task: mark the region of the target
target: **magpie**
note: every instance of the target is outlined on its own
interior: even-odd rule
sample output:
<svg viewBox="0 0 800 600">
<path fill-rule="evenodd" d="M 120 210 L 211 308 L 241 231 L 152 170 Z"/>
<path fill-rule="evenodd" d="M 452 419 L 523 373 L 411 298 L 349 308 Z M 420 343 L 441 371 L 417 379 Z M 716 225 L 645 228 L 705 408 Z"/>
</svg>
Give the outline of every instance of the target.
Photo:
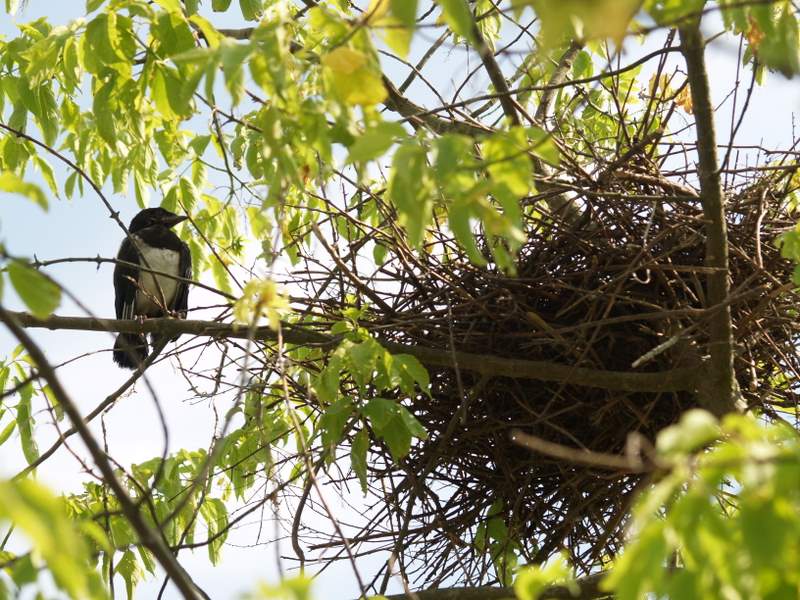
<svg viewBox="0 0 800 600">
<path fill-rule="evenodd" d="M 117 263 L 114 270 L 115 307 L 117 319 L 128 319 L 174 315 L 185 319 L 188 308 L 188 282 L 150 272 L 155 271 L 187 279 L 191 278 L 191 256 L 189 247 L 170 229 L 187 218 L 161 208 L 149 208 L 141 211 L 133 218 L 128 228 L 129 234 L 122 242 L 117 255 L 117 260 L 138 264 L 151 271 Z M 115 341 L 112 360 L 121 368 L 136 369 L 148 357 L 149 351 L 146 334 L 120 333 Z M 151 336 L 151 342 L 155 344 L 155 336 Z"/>
</svg>

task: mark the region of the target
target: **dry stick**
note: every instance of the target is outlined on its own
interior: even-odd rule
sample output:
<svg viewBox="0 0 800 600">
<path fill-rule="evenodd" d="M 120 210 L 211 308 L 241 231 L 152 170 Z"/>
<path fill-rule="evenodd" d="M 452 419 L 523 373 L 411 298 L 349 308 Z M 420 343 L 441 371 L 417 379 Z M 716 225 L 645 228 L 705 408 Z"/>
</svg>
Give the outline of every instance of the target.
<svg viewBox="0 0 800 600">
<path fill-rule="evenodd" d="M 150 550 L 156 559 L 173 580 L 184 598 L 194 600 L 205 596 L 193 582 L 188 574 L 172 555 L 160 533 L 149 526 L 140 513 L 136 505 L 117 478 L 110 462 L 84 421 L 77 406 L 62 385 L 42 351 L 15 319 L 14 314 L 0 306 L 0 319 L 8 328 L 12 334 L 24 347 L 36 364 L 42 377 L 48 384 L 51 390 L 78 433 L 101 472 L 106 483 L 112 489 L 120 504 L 123 512 L 135 530 L 142 544 Z"/>
<path fill-rule="evenodd" d="M 513 359 L 481 354 L 397 343 L 377 338 L 382 346 L 392 354 L 410 354 L 429 367 L 453 368 L 454 357 L 460 369 L 495 377 L 499 376 L 555 382 L 604 389 L 637 392 L 667 392 L 695 390 L 702 366 L 677 368 L 665 371 L 643 373 L 602 370 L 544 361 Z M 143 324 L 136 320 L 124 320 L 53 316 L 42 320 L 26 313 L 8 312 L 24 327 L 92 331 L 113 331 L 127 333 L 156 333 L 166 336 L 185 334 L 233 339 L 247 339 L 248 333 L 245 327 L 212 321 L 186 320 L 167 318 L 148 319 Z M 283 340 L 289 344 L 331 346 L 338 345 L 340 338 L 284 324 Z M 276 333 L 268 327 L 258 327 L 254 333 L 253 340 L 277 342 Z"/>
<path fill-rule="evenodd" d="M 698 168 L 701 200 L 705 219 L 706 239 L 705 265 L 717 269 L 708 275 L 707 309 L 724 303 L 730 291 L 728 256 L 728 245 L 723 192 L 717 158 L 714 115 L 704 57 L 704 42 L 699 26 L 699 20 L 684 26 L 680 29 L 681 51 L 686 61 L 689 84 L 694 109 L 697 138 Z M 734 410 L 737 391 L 733 365 L 733 335 L 730 308 L 726 306 L 712 314 L 709 320 L 709 352 L 710 356 L 708 377 L 702 379 L 705 383 L 699 394 L 699 403 L 718 417 Z"/>
<path fill-rule="evenodd" d="M 644 463 L 639 456 L 631 457 L 607 453 L 601 453 L 551 442 L 515 429 L 511 433 L 511 440 L 516 444 L 542 454 L 567 462 L 619 472 L 640 473 L 652 471 L 654 465 Z"/>
</svg>

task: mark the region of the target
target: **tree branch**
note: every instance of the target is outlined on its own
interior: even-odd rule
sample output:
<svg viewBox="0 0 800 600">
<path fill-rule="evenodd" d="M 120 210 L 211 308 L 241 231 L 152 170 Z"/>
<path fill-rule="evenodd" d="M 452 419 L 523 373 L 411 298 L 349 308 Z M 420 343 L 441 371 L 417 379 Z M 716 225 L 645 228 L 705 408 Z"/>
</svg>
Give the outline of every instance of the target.
<svg viewBox="0 0 800 600">
<path fill-rule="evenodd" d="M 600 582 L 608 574 L 604 572 L 586 576 L 575 580 L 573 585 L 552 585 L 545 588 L 538 596 L 539 600 L 597 600 L 605 598 L 611 598 L 612 594 L 600 589 Z M 433 589 L 412 592 L 418 600 L 515 600 L 516 596 L 513 589 L 509 587 L 457 587 L 455 588 Z M 404 594 L 386 596 L 386 600 L 408 600 L 409 596 Z"/>
<path fill-rule="evenodd" d="M 459 369 L 494 377 L 505 377 L 565 383 L 582 386 L 633 392 L 655 392 L 690 391 L 695 390 L 702 366 L 672 369 L 667 371 L 643 373 L 601 370 L 544 361 L 531 361 L 403 344 L 379 339 L 380 343 L 393 354 L 410 354 L 428 367 L 454 368 L 454 360 Z M 167 318 L 148 319 L 141 323 L 136 320 L 101 319 L 89 317 L 52 316 L 46 319 L 39 319 L 27 313 L 14 313 L 8 313 L 24 327 L 72 330 L 131 333 L 154 333 L 169 337 L 185 334 L 210 337 L 248 339 L 248 328 L 239 325 L 212 321 L 186 320 Z M 283 340 L 289 344 L 333 346 L 339 343 L 340 338 L 286 324 L 283 327 Z M 265 341 L 277 341 L 277 333 L 267 327 L 257 327 L 250 339 Z"/>
<path fill-rule="evenodd" d="M 699 19 L 680 28 L 681 51 L 686 61 L 688 78 L 694 110 L 697 139 L 698 167 L 701 200 L 705 219 L 706 239 L 705 265 L 714 269 L 707 277 L 707 308 L 720 307 L 709 317 L 709 374 L 699 394 L 699 402 L 707 409 L 718 416 L 733 411 L 738 390 L 733 370 L 733 334 L 730 309 L 725 303 L 730 292 L 728 258 L 728 246 L 725 213 L 725 199 L 717 160 L 714 115 L 704 55 L 704 42 L 699 26 Z"/>
</svg>

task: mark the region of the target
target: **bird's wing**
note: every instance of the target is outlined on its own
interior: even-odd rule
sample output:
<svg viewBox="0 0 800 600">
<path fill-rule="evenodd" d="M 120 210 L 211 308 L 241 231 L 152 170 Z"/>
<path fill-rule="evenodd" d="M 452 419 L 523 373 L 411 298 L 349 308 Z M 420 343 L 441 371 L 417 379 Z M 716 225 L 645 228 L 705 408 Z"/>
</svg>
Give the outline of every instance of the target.
<svg viewBox="0 0 800 600">
<path fill-rule="evenodd" d="M 115 291 L 115 302 L 116 318 L 121 319 L 132 319 L 135 315 L 135 302 L 139 270 L 133 267 L 117 264 L 114 269 L 113 280 Z M 117 255 L 117 260 L 139 264 L 139 256 L 132 241 L 127 236 L 123 241 Z"/>
<path fill-rule="evenodd" d="M 188 310 L 188 302 L 189 284 L 184 281 L 179 281 L 177 284 L 173 309 L 182 318 L 186 318 Z M 191 253 L 189 247 L 185 242 L 181 242 L 179 253 L 179 266 L 178 273 L 180 277 L 187 279 L 191 279 L 192 275 L 192 268 Z"/>
</svg>

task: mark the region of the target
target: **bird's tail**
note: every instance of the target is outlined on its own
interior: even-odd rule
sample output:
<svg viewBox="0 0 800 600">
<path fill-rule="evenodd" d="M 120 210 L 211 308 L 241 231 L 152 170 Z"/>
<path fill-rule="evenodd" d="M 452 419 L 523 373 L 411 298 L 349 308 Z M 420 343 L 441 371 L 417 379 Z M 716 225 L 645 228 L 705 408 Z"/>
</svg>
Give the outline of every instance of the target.
<svg viewBox="0 0 800 600">
<path fill-rule="evenodd" d="M 120 333 L 115 342 L 113 352 L 113 360 L 119 367 L 134 370 L 138 368 L 148 356 L 149 352 L 146 336 L 142 334 Z"/>
</svg>

